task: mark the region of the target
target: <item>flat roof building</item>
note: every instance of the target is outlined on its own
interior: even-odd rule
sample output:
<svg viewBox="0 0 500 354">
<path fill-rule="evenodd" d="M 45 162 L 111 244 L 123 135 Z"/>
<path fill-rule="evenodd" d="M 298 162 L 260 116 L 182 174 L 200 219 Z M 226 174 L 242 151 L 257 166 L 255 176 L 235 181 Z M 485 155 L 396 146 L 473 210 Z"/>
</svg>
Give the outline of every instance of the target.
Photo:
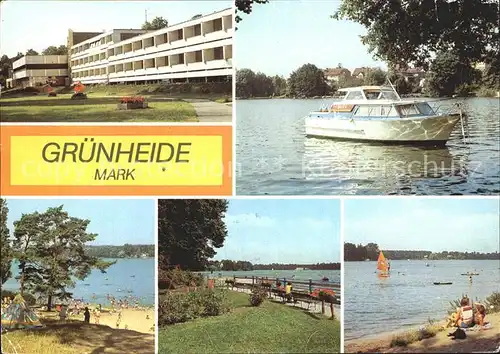
<svg viewBox="0 0 500 354">
<path fill-rule="evenodd" d="M 29 55 L 19 59 L 12 64 L 12 87 L 29 87 L 42 86 L 48 84 L 55 86 L 65 86 L 69 84 L 68 69 L 68 55 Z"/>
<path fill-rule="evenodd" d="M 185 81 L 211 81 L 224 80 L 233 76 L 232 53 L 232 47 L 234 30 L 233 25 L 233 9 L 227 9 L 193 19 L 155 31 L 114 29 L 77 42 L 68 40 L 68 44 L 72 44 L 69 48 L 69 68 L 72 81 L 79 81 L 85 84 L 102 83 L 151 82 L 166 81 L 170 82 Z M 70 32 L 70 36 L 74 37 L 76 32 Z"/>
</svg>

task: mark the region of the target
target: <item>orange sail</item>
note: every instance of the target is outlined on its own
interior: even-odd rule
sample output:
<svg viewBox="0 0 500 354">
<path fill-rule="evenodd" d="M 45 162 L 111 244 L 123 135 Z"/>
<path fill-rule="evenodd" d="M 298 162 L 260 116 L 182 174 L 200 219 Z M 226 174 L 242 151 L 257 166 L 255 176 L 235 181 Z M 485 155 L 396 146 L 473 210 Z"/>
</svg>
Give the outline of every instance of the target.
<svg viewBox="0 0 500 354">
<path fill-rule="evenodd" d="M 389 267 L 388 268 L 388 263 L 382 251 L 381 251 L 378 258 L 377 265 L 377 269 L 381 271 L 381 272 L 388 273 Z"/>
</svg>

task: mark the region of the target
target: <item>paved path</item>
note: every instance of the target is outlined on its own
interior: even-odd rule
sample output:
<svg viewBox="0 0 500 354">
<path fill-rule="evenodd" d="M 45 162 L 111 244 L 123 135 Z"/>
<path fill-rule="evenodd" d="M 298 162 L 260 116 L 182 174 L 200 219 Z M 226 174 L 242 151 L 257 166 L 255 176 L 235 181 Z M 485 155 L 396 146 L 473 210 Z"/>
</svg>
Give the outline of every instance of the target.
<svg viewBox="0 0 500 354">
<path fill-rule="evenodd" d="M 204 123 L 219 122 L 223 122 L 232 123 L 232 104 L 227 104 L 219 103 L 205 99 L 183 99 L 192 105 L 196 111 L 199 121 Z"/>
</svg>

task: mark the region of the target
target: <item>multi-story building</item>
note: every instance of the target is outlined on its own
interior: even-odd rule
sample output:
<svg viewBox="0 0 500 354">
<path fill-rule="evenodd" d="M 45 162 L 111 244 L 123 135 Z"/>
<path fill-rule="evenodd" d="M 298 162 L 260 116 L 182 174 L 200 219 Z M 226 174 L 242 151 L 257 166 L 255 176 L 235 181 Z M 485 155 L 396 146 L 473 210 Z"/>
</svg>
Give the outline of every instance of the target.
<svg viewBox="0 0 500 354">
<path fill-rule="evenodd" d="M 69 49 L 69 67 L 72 80 L 88 84 L 97 83 L 155 82 L 166 81 L 170 82 L 185 81 L 211 81 L 224 80 L 232 76 L 233 71 L 232 60 L 232 43 L 234 31 L 233 24 L 233 9 L 227 9 L 154 31 L 132 30 L 112 30 L 73 44 Z"/>
<path fill-rule="evenodd" d="M 46 84 L 50 84 L 56 86 L 64 86 L 69 84 L 68 69 L 68 55 L 28 55 L 16 60 L 12 65 L 12 87 L 28 87 L 41 86 Z"/>
</svg>

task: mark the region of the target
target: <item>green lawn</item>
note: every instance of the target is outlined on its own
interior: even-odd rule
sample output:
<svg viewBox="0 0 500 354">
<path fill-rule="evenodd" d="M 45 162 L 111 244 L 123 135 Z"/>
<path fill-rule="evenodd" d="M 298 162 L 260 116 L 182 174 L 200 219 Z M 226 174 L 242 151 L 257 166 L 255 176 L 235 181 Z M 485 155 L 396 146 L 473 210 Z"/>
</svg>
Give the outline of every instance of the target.
<svg viewBox="0 0 500 354">
<path fill-rule="evenodd" d="M 180 101 L 162 101 L 157 98 L 153 98 L 148 102 L 150 108 L 135 110 L 117 110 L 118 97 L 99 97 L 90 95 L 87 100 L 70 100 L 71 94 L 62 94 L 55 97 L 49 97 L 42 95 L 11 98 L 1 98 L 0 103 L 0 116 L 2 122 L 129 122 L 166 122 L 197 121 L 197 116 L 195 110 L 189 103 Z"/>
<path fill-rule="evenodd" d="M 219 316 L 197 319 L 193 321 L 164 327 L 159 330 L 158 342 L 160 354 L 173 353 L 228 353 L 232 352 L 245 353 L 334 353 L 340 351 L 340 323 L 336 320 L 331 320 L 319 314 L 307 313 L 299 307 L 295 308 L 267 300 L 259 307 L 251 307 L 248 300 L 248 294 L 229 292 L 229 299 L 232 305 L 233 309 L 230 313 Z"/>
</svg>

